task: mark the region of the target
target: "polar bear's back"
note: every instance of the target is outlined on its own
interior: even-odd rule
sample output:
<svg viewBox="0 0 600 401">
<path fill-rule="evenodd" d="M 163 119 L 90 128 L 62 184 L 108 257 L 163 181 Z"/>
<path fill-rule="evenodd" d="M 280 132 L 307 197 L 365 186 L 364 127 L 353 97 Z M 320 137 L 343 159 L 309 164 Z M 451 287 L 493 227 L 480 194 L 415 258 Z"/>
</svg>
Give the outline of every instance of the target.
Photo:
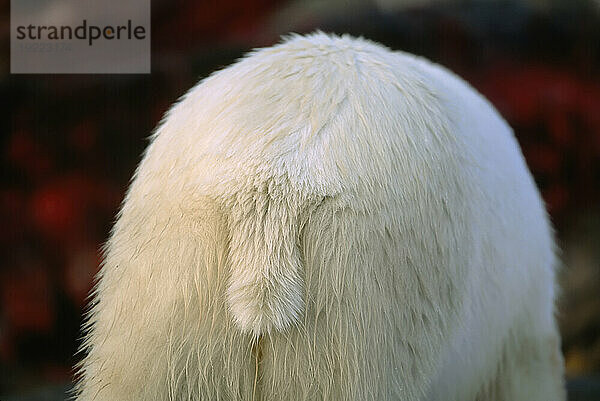
<svg viewBox="0 0 600 401">
<path fill-rule="evenodd" d="M 107 248 L 86 339 L 89 354 L 83 362 L 79 399 L 296 399 L 416 400 L 426 396 L 436 399 L 502 399 L 490 389 L 514 337 L 557 339 L 552 315 L 554 258 L 549 225 L 538 194 L 509 127 L 483 98 L 454 75 L 424 60 L 364 40 L 320 34 L 292 37 L 280 45 L 257 51 L 201 82 L 173 107 L 157 131 L 136 174 Z"/>
</svg>

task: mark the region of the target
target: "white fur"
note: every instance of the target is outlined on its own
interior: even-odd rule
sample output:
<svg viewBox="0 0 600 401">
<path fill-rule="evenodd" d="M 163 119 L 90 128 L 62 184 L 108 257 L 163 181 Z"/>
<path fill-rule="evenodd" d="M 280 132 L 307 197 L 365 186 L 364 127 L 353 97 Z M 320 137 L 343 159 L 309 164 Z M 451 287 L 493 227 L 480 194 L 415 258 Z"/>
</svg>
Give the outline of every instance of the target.
<svg viewBox="0 0 600 401">
<path fill-rule="evenodd" d="M 555 258 L 551 230 L 542 202 L 509 127 L 486 100 L 453 74 L 420 58 L 387 49 L 366 40 L 315 34 L 306 37 L 294 36 L 277 46 L 255 51 L 237 63 L 202 81 L 171 109 L 153 139 L 136 174 L 107 247 L 88 322 L 76 399 L 83 401 L 168 400 L 471 400 L 544 401 L 563 400 L 562 365 L 553 307 Z"/>
</svg>

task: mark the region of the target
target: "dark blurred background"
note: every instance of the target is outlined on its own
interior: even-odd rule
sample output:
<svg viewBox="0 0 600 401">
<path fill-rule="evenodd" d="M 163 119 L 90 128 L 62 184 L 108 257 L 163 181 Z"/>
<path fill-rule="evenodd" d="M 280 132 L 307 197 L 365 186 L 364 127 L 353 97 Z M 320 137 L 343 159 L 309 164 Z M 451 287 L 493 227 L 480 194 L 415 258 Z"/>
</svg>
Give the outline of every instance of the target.
<svg viewBox="0 0 600 401">
<path fill-rule="evenodd" d="M 171 103 L 212 70 L 225 67 L 251 48 L 278 43 L 281 33 L 322 31 L 362 35 L 397 49 L 422 55 L 455 71 L 491 100 L 514 129 L 555 224 L 565 266 L 560 274 L 562 289 L 559 312 L 571 399 L 600 399 L 597 376 L 600 371 L 600 43 L 600 2 L 535 0 L 527 1 L 437 1 L 433 0 L 311 1 L 152 1 L 152 75 L 9 75 L 9 0 L 0 0 L 0 101 L 1 164 L 0 183 L 0 400 L 58 400 L 70 381 L 86 299 L 100 260 L 99 248 L 106 239 L 129 180 L 152 131 Z"/>
</svg>

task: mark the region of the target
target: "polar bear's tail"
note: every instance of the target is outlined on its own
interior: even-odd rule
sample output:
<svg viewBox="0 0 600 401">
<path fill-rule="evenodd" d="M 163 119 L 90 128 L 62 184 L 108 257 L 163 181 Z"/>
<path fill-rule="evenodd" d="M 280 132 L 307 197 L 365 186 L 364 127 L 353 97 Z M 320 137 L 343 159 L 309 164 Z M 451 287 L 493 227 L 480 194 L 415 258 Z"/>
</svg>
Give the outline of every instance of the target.
<svg viewBox="0 0 600 401">
<path fill-rule="evenodd" d="M 304 308 L 302 268 L 300 252 L 298 248 L 299 230 L 299 214 L 294 212 L 295 207 L 290 207 L 290 199 L 278 200 L 271 195 L 254 192 L 244 197 L 238 194 L 234 203 L 230 208 L 229 225 L 230 238 L 229 249 L 230 279 L 227 294 L 228 305 L 236 323 L 245 332 L 251 332 L 256 337 L 274 330 L 281 331 L 297 321 Z"/>
</svg>

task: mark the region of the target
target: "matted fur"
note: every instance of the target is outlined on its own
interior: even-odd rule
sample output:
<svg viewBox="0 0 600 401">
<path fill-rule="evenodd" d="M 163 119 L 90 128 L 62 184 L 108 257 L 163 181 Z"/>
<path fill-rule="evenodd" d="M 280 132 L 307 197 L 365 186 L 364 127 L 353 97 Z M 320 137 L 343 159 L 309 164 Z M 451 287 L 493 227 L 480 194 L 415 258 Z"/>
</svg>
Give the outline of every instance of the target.
<svg viewBox="0 0 600 401">
<path fill-rule="evenodd" d="M 562 361 L 554 315 L 554 270 L 556 263 L 550 226 L 540 197 L 510 129 L 489 103 L 455 75 L 423 59 L 390 50 L 367 40 L 317 34 L 290 37 L 279 45 L 257 51 L 199 83 L 174 106 L 156 132 L 131 185 L 108 244 L 88 320 L 76 398 L 81 401 L 200 400 L 344 400 L 544 401 L 563 400 Z"/>
</svg>

